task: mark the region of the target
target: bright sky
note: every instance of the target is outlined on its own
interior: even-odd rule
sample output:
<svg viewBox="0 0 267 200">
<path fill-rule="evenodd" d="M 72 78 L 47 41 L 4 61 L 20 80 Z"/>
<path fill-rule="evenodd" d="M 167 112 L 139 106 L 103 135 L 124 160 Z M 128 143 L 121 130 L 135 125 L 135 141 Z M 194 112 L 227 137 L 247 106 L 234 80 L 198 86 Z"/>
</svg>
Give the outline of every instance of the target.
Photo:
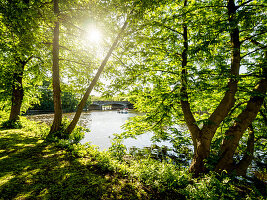
<svg viewBox="0 0 267 200">
<path fill-rule="evenodd" d="M 92 43 L 99 44 L 101 42 L 102 38 L 102 34 L 100 30 L 95 27 L 91 26 L 90 28 L 89 26 L 87 33 L 87 37 L 88 41 Z"/>
</svg>

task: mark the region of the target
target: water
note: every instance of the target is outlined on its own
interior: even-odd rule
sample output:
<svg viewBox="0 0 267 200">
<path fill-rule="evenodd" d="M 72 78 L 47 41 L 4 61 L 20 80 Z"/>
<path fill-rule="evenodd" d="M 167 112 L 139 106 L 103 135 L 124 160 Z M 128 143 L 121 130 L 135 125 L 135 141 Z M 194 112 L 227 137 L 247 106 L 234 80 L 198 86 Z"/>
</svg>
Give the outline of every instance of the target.
<svg viewBox="0 0 267 200">
<path fill-rule="evenodd" d="M 113 134 L 118 132 L 118 134 L 123 132 L 122 126 L 126 121 L 140 113 L 136 113 L 138 112 L 131 111 L 126 114 L 121 114 L 116 111 L 95 111 L 83 112 L 80 118 L 79 125 L 84 127 L 90 129 L 90 132 L 86 132 L 84 139 L 80 142 L 83 143 L 89 142 L 93 145 L 98 145 L 100 150 L 107 150 L 111 145 L 111 139 L 114 138 Z M 138 148 L 149 147 L 152 143 L 150 140 L 152 136 L 152 133 L 146 133 L 148 134 L 139 135 L 136 139 L 130 138 L 126 139 L 123 143 L 128 149 L 133 146 Z M 53 114 L 44 114 L 40 115 L 27 116 L 32 120 L 45 122 L 51 125 L 53 118 Z M 170 144 L 166 142 L 162 142 L 160 143 L 153 143 L 159 146 L 165 145 L 170 147 Z M 74 115 L 74 113 L 68 113 L 63 115 L 71 119 Z"/>
</svg>

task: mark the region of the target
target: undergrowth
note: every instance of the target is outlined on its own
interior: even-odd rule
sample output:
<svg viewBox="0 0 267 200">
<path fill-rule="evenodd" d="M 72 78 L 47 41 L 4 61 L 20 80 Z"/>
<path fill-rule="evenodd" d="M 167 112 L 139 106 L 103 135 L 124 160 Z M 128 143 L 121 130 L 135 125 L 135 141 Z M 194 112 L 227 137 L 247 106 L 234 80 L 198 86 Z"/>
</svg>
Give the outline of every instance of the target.
<svg viewBox="0 0 267 200">
<path fill-rule="evenodd" d="M 2 129 L 0 135 L 1 138 L 0 143 L 0 198 L 9 199 L 30 199 L 34 198 L 45 199 L 265 199 L 265 194 L 260 193 L 254 186 L 245 179 L 239 180 L 224 173 L 220 175 L 213 172 L 199 178 L 195 179 L 188 173 L 186 168 L 173 164 L 172 160 L 164 161 L 160 161 L 147 157 L 135 157 L 126 153 L 124 147 L 118 141 L 118 149 L 114 148 L 109 151 L 105 151 L 101 152 L 97 147 L 88 143 L 82 145 L 78 142 L 83 136 L 83 130 L 78 127 L 74 132 L 75 134 L 65 139 L 59 139 L 56 134 L 53 142 L 44 140 L 50 131 L 47 125 L 30 121 L 23 117 L 19 120 L 22 125 L 22 129 L 8 130 Z M 69 123 L 64 121 L 63 128 Z M 2 123 L 4 118 L 0 118 Z"/>
</svg>

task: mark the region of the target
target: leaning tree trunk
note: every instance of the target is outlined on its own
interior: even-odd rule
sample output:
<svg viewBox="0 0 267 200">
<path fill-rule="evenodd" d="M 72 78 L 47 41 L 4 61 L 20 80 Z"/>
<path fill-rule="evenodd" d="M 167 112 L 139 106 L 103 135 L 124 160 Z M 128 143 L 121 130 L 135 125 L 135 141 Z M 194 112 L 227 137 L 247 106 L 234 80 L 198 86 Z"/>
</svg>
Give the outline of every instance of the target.
<svg viewBox="0 0 267 200">
<path fill-rule="evenodd" d="M 50 130 L 50 133 L 53 133 L 59 131 L 62 121 L 62 112 L 61 95 L 60 84 L 59 65 L 59 19 L 57 19 L 55 23 L 54 31 L 53 46 L 53 63 L 52 70 L 53 76 L 52 74 L 53 80 L 53 92 L 54 112 L 54 118 L 53 123 Z M 54 12 L 57 18 L 59 17 L 59 11 L 58 0 L 54 0 Z"/>
<path fill-rule="evenodd" d="M 26 61 L 17 60 L 17 67 L 16 71 L 13 76 L 12 95 L 12 101 L 11 110 L 9 118 L 9 121 L 15 121 L 19 120 L 19 117 L 22 103 L 24 95 L 23 84 L 22 84 L 25 65 L 29 62 L 32 57 L 31 55 Z"/>
<path fill-rule="evenodd" d="M 252 157 L 245 154 L 244 161 L 240 160 L 239 164 L 235 165 L 233 157 L 236 150 L 239 142 L 247 128 L 250 127 L 250 136 L 248 140 L 247 149 L 250 153 L 254 148 L 254 135 L 253 130 L 251 125 L 253 121 L 256 117 L 261 107 L 264 103 L 264 99 L 266 95 L 267 89 L 267 51 L 264 47 L 264 59 L 262 65 L 261 63 L 262 69 L 262 77 L 254 89 L 253 94 L 247 104 L 245 109 L 240 113 L 236 119 L 234 124 L 226 131 L 225 136 L 226 136 L 221 147 L 220 152 L 220 159 L 216 166 L 215 171 L 220 172 L 224 170 L 230 171 L 234 171 L 240 175 L 244 175 L 244 170 L 248 168 L 247 162 L 251 162 Z M 262 47 L 264 46 L 255 40 L 251 40 L 252 43 L 258 46 Z"/>
<path fill-rule="evenodd" d="M 122 36 L 123 33 L 126 28 L 128 23 L 127 20 L 126 20 L 120 31 L 108 52 L 106 56 L 102 62 L 94 78 L 90 84 L 86 92 L 78 106 L 76 113 L 70 124 L 65 131 L 66 134 L 71 134 L 78 122 L 84 107 L 85 107 L 86 103 L 87 100 L 90 94 L 97 82 L 101 74 L 104 69 L 109 58 L 117 45 L 119 40 Z"/>
<path fill-rule="evenodd" d="M 232 171 L 235 167 L 233 157 L 236 150 L 239 142 L 245 131 L 250 125 L 256 117 L 263 103 L 265 95 L 266 95 L 267 87 L 267 70 L 266 66 L 263 66 L 263 77 L 259 82 L 257 85 L 254 90 L 254 96 L 252 96 L 247 104 L 246 108 L 240 113 L 235 122 L 228 130 L 225 134 L 225 138 L 221 147 L 220 159 L 215 169 L 215 171 L 220 172 L 224 170 L 228 171 Z"/>
</svg>

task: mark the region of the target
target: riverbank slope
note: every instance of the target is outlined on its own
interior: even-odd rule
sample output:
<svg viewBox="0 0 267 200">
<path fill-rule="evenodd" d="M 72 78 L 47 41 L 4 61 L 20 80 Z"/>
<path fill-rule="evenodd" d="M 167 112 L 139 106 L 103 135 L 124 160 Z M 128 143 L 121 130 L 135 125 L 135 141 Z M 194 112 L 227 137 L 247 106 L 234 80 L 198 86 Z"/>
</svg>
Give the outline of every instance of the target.
<svg viewBox="0 0 267 200">
<path fill-rule="evenodd" d="M 140 183 L 131 181 L 114 172 L 104 169 L 103 171 L 93 160 L 86 158 L 75 158 L 66 151 L 46 142 L 33 134 L 19 129 L 13 130 L 0 130 L 0 199 L 148 199 L 147 193 Z"/>
<path fill-rule="evenodd" d="M 46 142 L 40 134 L 45 130 L 41 129 L 38 132 L 39 125 L 35 124 L 31 124 L 21 129 L 0 129 L 0 200 L 13 199 L 108 199 L 233 199 L 237 198 L 242 199 L 265 199 L 264 194 L 255 188 L 252 182 L 250 185 L 245 179 L 241 182 L 226 176 L 220 176 L 211 173 L 198 179 L 192 179 L 190 175 L 184 169 L 179 169 L 171 163 L 156 161 L 150 158 L 144 159 L 132 159 L 121 161 L 114 159 L 106 152 L 100 152 L 88 144 L 86 148 L 80 144 L 71 146 L 64 148 L 56 143 Z"/>
</svg>

